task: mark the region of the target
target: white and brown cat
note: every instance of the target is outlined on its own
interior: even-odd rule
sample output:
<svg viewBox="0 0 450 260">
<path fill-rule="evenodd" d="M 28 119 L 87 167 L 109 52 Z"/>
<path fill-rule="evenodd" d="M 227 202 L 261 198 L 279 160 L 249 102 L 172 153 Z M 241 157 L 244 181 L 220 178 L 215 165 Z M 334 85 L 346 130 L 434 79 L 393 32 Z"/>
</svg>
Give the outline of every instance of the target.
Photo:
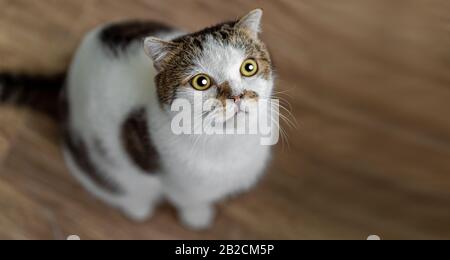
<svg viewBox="0 0 450 260">
<path fill-rule="evenodd" d="M 247 103 L 258 103 L 260 99 L 270 99 L 274 88 L 274 78 L 271 60 L 268 51 L 259 37 L 262 11 L 258 9 L 235 21 L 224 23 L 190 34 L 153 22 L 131 22 L 111 24 L 100 27 L 87 34 L 76 54 L 68 72 L 62 97 L 61 118 L 64 131 L 64 154 L 70 171 L 85 187 L 99 198 L 122 211 L 135 220 L 144 220 L 150 217 L 159 201 L 164 198 L 175 206 L 183 223 L 191 228 L 200 229 L 209 227 L 214 217 L 214 204 L 228 196 L 245 191 L 254 186 L 264 172 L 270 158 L 270 147 L 261 145 L 259 135 L 178 135 L 172 132 L 171 123 L 175 114 L 170 107 L 176 99 L 184 99 L 194 103 L 194 95 L 200 95 L 205 98 L 217 98 L 223 105 L 206 110 L 199 110 L 197 116 L 226 114 L 225 120 L 257 116 L 244 109 Z M 16 97 L 17 102 L 27 104 L 42 92 L 55 93 L 60 89 L 45 78 L 42 89 L 24 89 L 25 82 L 18 82 L 17 78 L 0 74 L 0 97 L 3 102 Z M 55 101 L 33 102 L 35 107 L 47 112 L 53 110 Z M 23 95 L 14 95 L 19 88 Z"/>
</svg>

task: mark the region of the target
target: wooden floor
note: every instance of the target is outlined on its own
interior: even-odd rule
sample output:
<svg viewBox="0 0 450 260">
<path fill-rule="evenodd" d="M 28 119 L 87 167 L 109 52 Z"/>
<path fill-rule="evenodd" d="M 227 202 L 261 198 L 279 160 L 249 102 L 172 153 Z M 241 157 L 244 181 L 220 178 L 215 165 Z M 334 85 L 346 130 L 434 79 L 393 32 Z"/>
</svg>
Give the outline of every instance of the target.
<svg viewBox="0 0 450 260">
<path fill-rule="evenodd" d="M 63 163 L 58 146 L 58 129 L 55 123 L 41 115 L 11 107 L 0 107 L 0 239 L 64 239 L 73 233 L 84 239 L 364 239 L 372 233 L 384 239 L 450 239 L 450 0 L 357 0 L 209 1 L 95 0 L 87 1 L 65 0 L 0 0 L 0 70 L 46 73 L 54 73 L 65 70 L 79 40 L 86 31 L 103 22 L 139 17 L 156 19 L 191 30 L 241 15 L 256 7 L 265 8 L 264 37 L 272 52 L 278 71 L 278 89 L 290 103 L 300 127 L 289 130 L 289 141 L 276 147 L 276 155 L 268 175 L 255 190 L 221 205 L 216 225 L 208 232 L 191 232 L 180 226 L 171 207 L 163 206 L 152 220 L 142 224 L 133 223 L 94 199 L 69 175 Z"/>
</svg>

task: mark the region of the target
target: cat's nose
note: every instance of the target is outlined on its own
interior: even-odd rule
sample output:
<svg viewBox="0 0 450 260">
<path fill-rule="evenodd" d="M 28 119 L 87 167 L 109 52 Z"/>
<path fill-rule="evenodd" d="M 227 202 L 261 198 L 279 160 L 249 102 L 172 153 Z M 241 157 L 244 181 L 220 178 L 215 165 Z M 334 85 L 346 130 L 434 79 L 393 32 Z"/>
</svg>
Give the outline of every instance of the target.
<svg viewBox="0 0 450 260">
<path fill-rule="evenodd" d="M 237 95 L 239 96 L 233 96 L 231 97 L 234 101 L 236 103 L 240 102 L 242 97 L 242 95 Z"/>
</svg>

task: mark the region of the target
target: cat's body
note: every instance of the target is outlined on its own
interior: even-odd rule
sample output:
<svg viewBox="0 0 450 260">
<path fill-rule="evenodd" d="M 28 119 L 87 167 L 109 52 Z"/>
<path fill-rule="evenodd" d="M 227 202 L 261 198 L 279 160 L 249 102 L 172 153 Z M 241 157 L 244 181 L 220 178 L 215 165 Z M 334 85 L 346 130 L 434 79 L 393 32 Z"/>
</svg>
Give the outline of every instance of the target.
<svg viewBox="0 0 450 260">
<path fill-rule="evenodd" d="M 191 98 L 194 92 L 222 100 L 227 112 L 232 107 L 232 117 L 244 118 L 250 115 L 243 110 L 238 112 L 241 103 L 257 103 L 258 98 L 271 98 L 273 79 L 269 54 L 257 37 L 262 12 L 258 9 L 237 22 L 226 23 L 189 35 L 171 28 L 153 23 L 121 23 L 99 27 L 88 34 L 77 51 L 68 73 L 62 103 L 64 135 L 64 154 L 70 171 L 91 192 L 109 204 L 122 210 L 133 219 L 143 220 L 150 216 L 159 199 L 166 199 L 177 208 L 184 223 L 193 228 L 206 228 L 211 222 L 214 215 L 213 204 L 220 200 L 251 188 L 261 176 L 270 158 L 270 147 L 261 145 L 259 135 L 225 135 L 203 136 L 176 135 L 171 128 L 173 115 L 168 108 L 176 98 Z M 215 85 L 198 93 L 183 77 L 207 73 Z M 250 57 L 259 65 L 258 74 L 246 77 L 239 73 L 240 64 Z M 212 109 L 209 114 L 221 114 Z M 247 66 L 249 73 L 252 66 Z M 150 36 L 144 43 L 143 39 Z"/>
</svg>

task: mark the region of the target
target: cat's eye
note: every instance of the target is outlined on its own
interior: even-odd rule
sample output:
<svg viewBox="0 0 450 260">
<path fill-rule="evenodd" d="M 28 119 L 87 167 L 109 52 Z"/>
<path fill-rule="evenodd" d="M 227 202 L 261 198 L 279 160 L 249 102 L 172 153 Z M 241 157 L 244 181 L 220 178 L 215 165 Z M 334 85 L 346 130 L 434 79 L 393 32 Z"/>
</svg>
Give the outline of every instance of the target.
<svg viewBox="0 0 450 260">
<path fill-rule="evenodd" d="M 247 59 L 242 65 L 240 70 L 242 75 L 243 76 L 247 77 L 251 77 L 257 74 L 258 70 L 258 66 L 257 62 L 253 59 Z"/>
<path fill-rule="evenodd" d="M 208 76 L 204 74 L 199 74 L 192 79 L 191 84 L 193 88 L 200 91 L 204 91 L 208 89 L 212 86 L 212 82 L 209 76 Z"/>
</svg>

